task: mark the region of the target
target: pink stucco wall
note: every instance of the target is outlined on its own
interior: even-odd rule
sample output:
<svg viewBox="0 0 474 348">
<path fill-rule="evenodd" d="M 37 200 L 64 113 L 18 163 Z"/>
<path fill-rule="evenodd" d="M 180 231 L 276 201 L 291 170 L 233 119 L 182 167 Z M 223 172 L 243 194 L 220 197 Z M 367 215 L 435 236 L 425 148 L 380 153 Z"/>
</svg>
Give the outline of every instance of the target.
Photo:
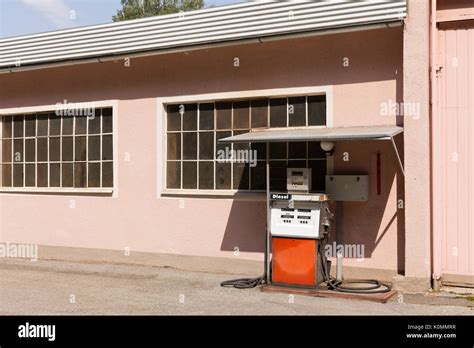
<svg viewBox="0 0 474 348">
<path fill-rule="evenodd" d="M 0 75 L 0 108 L 6 108 L 54 104 L 65 99 L 72 102 L 118 99 L 118 197 L 29 194 L 1 194 L 1 240 L 68 246 L 113 249 L 128 247 L 132 250 L 197 255 L 238 257 L 233 254 L 234 247 L 240 248 L 240 258 L 262 259 L 265 228 L 265 206 L 263 200 L 234 200 L 227 198 L 157 197 L 157 138 L 164 134 L 156 134 L 156 98 L 160 97 L 247 90 L 331 85 L 333 89 L 334 126 L 389 124 L 400 123 L 394 117 L 380 116 L 381 102 L 402 99 L 402 81 L 403 41 L 401 28 L 392 28 L 212 49 L 133 59 L 127 69 L 122 61 L 97 63 Z M 366 243 L 366 261 L 347 260 L 347 265 L 395 270 L 404 268 L 404 236 L 402 216 L 396 205 L 402 194 L 397 173 L 397 162 L 389 143 L 383 142 L 339 143 L 335 149 L 335 173 L 365 172 L 374 175 L 376 153 L 381 152 L 382 193 L 378 196 L 373 190 L 375 180 L 371 181 L 370 202 L 347 204 L 345 208 L 346 242 Z M 352 160 L 343 163 L 340 156 L 348 150 Z M 240 57 L 240 68 L 233 67 L 233 57 Z M 344 58 L 349 58 L 349 67 L 343 67 Z M 124 161 L 124 153 L 130 153 L 130 161 Z M 184 199 L 184 207 L 180 208 L 179 200 Z M 70 208 L 71 199 L 75 201 L 75 208 Z"/>
<path fill-rule="evenodd" d="M 403 96 L 404 102 L 420 104 L 420 117 L 416 119 L 408 117 L 404 119 L 405 172 L 405 187 L 406 197 L 405 202 L 406 246 L 406 276 L 429 279 L 431 266 L 431 234 L 430 151 L 430 111 L 429 107 L 430 93 L 429 66 L 430 62 L 429 39 L 429 27 L 430 5 L 429 1 L 409 1 L 409 14 L 406 20 L 406 29 L 404 35 L 403 57 L 404 65 Z"/>
</svg>

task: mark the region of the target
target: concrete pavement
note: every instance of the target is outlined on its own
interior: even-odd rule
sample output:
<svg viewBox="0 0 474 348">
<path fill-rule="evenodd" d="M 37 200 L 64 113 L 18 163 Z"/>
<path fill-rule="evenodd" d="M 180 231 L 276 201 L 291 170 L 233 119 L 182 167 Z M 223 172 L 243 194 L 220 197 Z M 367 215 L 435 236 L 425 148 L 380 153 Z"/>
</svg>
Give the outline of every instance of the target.
<svg viewBox="0 0 474 348">
<path fill-rule="evenodd" d="M 122 314 L 141 315 L 148 314 L 183 315 L 218 314 L 261 315 L 367 315 L 474 315 L 474 303 L 464 300 L 439 301 L 436 297 L 403 295 L 403 303 L 399 303 L 398 297 L 386 304 L 361 301 L 308 297 L 296 295 L 292 298 L 286 294 L 264 293 L 257 288 L 245 290 L 223 288 L 218 285 L 221 281 L 240 277 L 235 275 L 178 270 L 170 268 L 146 266 L 106 264 L 90 264 L 40 260 L 35 262 L 24 260 L 0 259 L 0 315 L 31 314 Z"/>
</svg>

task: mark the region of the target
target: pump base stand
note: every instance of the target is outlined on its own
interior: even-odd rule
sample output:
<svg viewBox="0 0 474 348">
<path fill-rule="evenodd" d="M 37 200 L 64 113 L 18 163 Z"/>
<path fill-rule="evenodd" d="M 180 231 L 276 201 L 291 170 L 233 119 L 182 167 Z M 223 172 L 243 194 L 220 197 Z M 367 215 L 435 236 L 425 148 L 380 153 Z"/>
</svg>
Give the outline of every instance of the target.
<svg viewBox="0 0 474 348">
<path fill-rule="evenodd" d="M 282 293 L 297 295 L 301 295 L 314 297 L 337 298 L 357 300 L 369 301 L 381 303 L 386 303 L 398 292 L 394 290 L 384 293 L 366 294 L 346 293 L 323 289 L 311 289 L 282 286 L 272 285 L 261 286 L 261 291 L 265 292 Z"/>
</svg>

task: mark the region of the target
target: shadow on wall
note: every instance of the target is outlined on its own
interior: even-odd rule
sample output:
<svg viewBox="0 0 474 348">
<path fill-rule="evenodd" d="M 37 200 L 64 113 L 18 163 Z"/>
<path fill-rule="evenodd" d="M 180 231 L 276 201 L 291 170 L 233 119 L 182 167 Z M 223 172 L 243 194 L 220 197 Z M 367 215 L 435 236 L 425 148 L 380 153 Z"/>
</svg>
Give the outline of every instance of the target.
<svg viewBox="0 0 474 348">
<path fill-rule="evenodd" d="M 353 144 L 349 142 L 341 142 L 336 145 L 335 158 L 335 175 L 365 174 L 369 174 L 369 200 L 365 202 L 344 202 L 344 244 L 358 244 L 364 246 L 364 258 L 371 258 L 376 250 L 386 255 L 385 268 L 396 262 L 398 274 L 404 274 L 405 246 L 404 219 L 404 208 L 398 208 L 399 203 L 403 204 L 404 199 L 403 180 L 393 148 L 389 141 L 361 141 Z M 349 154 L 350 160 L 346 162 L 341 159 L 344 153 Z M 336 240 L 336 226 L 331 237 L 331 243 Z M 380 157 L 380 165 L 377 164 L 378 153 Z M 399 151 L 404 152 L 399 143 Z M 393 189 L 395 193 L 391 196 Z"/>
<path fill-rule="evenodd" d="M 221 251 L 229 251 L 252 252 L 263 253 L 265 249 L 266 217 L 266 201 L 250 201 L 234 200 L 230 212 L 221 246 Z"/>
</svg>

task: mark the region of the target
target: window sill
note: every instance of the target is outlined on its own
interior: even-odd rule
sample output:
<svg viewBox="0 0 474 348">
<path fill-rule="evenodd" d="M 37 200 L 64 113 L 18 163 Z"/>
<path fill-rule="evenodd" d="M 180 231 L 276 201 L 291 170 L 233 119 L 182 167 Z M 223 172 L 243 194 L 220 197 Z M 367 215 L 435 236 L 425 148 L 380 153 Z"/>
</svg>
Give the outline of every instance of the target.
<svg viewBox="0 0 474 348">
<path fill-rule="evenodd" d="M 266 192 L 250 192 L 228 191 L 201 190 L 169 190 L 169 189 L 161 192 L 160 196 L 164 198 L 193 198 L 216 199 L 232 199 L 244 201 L 266 201 Z"/>
<path fill-rule="evenodd" d="M 12 188 L 0 187 L 0 193 L 11 193 L 34 194 L 86 194 L 84 195 L 91 194 L 112 194 L 114 190 L 113 188 L 20 188 L 18 187 Z"/>
</svg>

